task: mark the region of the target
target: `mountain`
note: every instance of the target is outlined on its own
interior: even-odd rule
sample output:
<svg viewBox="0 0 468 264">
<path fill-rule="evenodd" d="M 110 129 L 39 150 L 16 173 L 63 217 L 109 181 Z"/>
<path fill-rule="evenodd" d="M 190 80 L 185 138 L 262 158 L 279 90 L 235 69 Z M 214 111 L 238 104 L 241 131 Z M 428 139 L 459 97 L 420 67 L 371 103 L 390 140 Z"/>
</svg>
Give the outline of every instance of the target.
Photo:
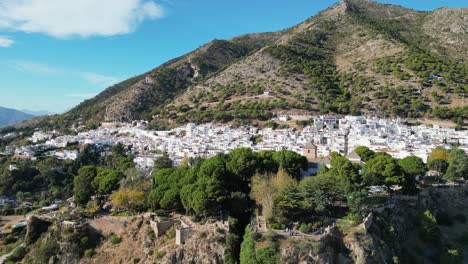
<svg viewBox="0 0 468 264">
<path fill-rule="evenodd" d="M 35 116 L 19 111 L 18 110 L 1 107 L 0 108 L 0 127 L 11 125 L 18 123 L 22 121 L 34 118 Z"/>
<path fill-rule="evenodd" d="M 190 53 L 170 61 L 152 70 L 111 87 L 95 97 L 82 103 L 63 115 L 58 116 L 53 120 L 57 124 L 93 124 L 103 121 L 129 121 L 139 119 L 147 119 L 153 128 L 162 128 L 188 122 L 221 122 L 262 123 L 279 113 L 299 114 L 304 113 L 371 114 L 406 117 L 436 117 L 461 122 L 468 117 L 468 107 L 465 101 L 465 95 L 468 91 L 468 8 L 458 9 L 442 8 L 429 13 L 366 0 L 344 0 L 298 25 L 278 32 L 250 34 L 226 40 L 215 40 Z"/>
<path fill-rule="evenodd" d="M 20 109 L 22 110 L 18 110 L 20 111 L 27 114 L 35 116 L 40 116 L 53 115 L 54 113 L 48 111 L 38 110 L 39 111 L 24 109 Z"/>
</svg>

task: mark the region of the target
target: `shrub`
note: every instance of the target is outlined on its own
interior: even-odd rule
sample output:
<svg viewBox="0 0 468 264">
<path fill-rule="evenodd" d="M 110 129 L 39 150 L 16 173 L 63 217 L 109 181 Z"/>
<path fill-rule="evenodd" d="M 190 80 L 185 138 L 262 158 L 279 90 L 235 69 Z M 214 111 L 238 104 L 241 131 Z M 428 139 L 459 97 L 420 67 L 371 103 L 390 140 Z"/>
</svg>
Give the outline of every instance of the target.
<svg viewBox="0 0 468 264">
<path fill-rule="evenodd" d="M 270 223 L 269 226 L 271 229 L 275 229 L 277 230 L 282 229 L 282 225 L 278 223 Z"/>
<path fill-rule="evenodd" d="M 158 259 L 162 259 L 166 254 L 166 252 L 164 251 L 156 251 L 156 258 Z"/>
<path fill-rule="evenodd" d="M 426 210 L 419 218 L 419 220 L 417 228 L 419 233 L 422 238 L 428 241 L 434 242 L 438 241 L 440 233 L 439 227 L 438 229 L 437 224 L 437 222 L 435 218 L 429 210 Z"/>
<path fill-rule="evenodd" d="M 123 240 L 115 234 L 113 234 L 110 239 L 110 242 L 114 245 L 118 244 Z"/>
<path fill-rule="evenodd" d="M 19 246 L 21 247 L 16 248 L 13 252 L 7 259 L 8 262 L 12 262 L 16 263 L 21 261 L 27 253 L 27 251 L 25 247 L 23 246 Z"/>
<path fill-rule="evenodd" d="M 92 257 L 94 254 L 94 249 L 90 248 L 91 249 L 86 249 L 84 252 L 84 256 L 88 258 Z"/>
<path fill-rule="evenodd" d="M 440 262 L 438 263 L 447 263 L 454 264 L 463 263 L 463 253 L 462 249 L 458 245 L 451 243 L 445 247 L 440 257 Z"/>
<path fill-rule="evenodd" d="M 299 231 L 303 233 L 310 233 L 312 230 L 312 225 L 310 224 L 302 223 L 299 228 Z"/>
<path fill-rule="evenodd" d="M 147 233 L 147 235 L 150 240 L 154 240 L 155 238 L 155 233 L 153 229 L 149 229 Z"/>
<path fill-rule="evenodd" d="M 359 223 L 362 219 L 362 218 L 359 214 L 353 213 L 348 213 L 350 214 L 346 215 L 344 219 L 347 220 L 354 222 L 355 224 Z"/>
<path fill-rule="evenodd" d="M 171 239 L 175 238 L 176 234 L 176 230 L 175 229 L 171 229 L 167 232 L 167 236 L 170 240 Z"/>
</svg>

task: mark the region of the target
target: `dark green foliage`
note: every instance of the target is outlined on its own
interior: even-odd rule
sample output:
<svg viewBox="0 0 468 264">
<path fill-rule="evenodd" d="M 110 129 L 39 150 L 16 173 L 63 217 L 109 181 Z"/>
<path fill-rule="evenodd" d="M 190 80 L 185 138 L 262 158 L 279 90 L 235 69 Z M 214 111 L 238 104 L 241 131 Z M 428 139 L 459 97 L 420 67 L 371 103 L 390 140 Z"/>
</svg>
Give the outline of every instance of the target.
<svg viewBox="0 0 468 264">
<path fill-rule="evenodd" d="M 375 157 L 370 160 L 364 165 L 362 170 L 364 182 L 368 185 L 385 185 L 389 187 L 393 185 L 400 185 L 404 186 L 407 184 L 404 172 L 403 170 L 395 159 L 389 156 L 380 155 Z"/>
<path fill-rule="evenodd" d="M 37 185 L 41 184 L 39 180 L 40 176 L 40 171 L 33 167 L 27 162 L 23 162 L 25 163 L 20 163 L 17 170 L 10 171 L 5 169 L 4 172 L 0 177 L 0 192 L 4 194 L 9 195 L 15 194 L 19 191 L 26 192 L 30 192 L 37 189 Z"/>
<path fill-rule="evenodd" d="M 451 242 L 446 245 L 443 248 L 442 254 L 440 256 L 439 263 L 459 264 L 464 263 L 464 259 L 463 248 L 459 245 L 456 244 L 452 242 Z"/>
<path fill-rule="evenodd" d="M 450 180 L 454 180 L 459 178 L 463 178 L 467 179 L 468 177 L 468 156 L 463 150 L 459 149 L 452 149 L 449 154 L 449 156 L 448 161 L 449 165 L 445 174 L 445 178 Z"/>
<path fill-rule="evenodd" d="M 250 177 L 255 173 L 258 167 L 258 162 L 256 154 L 249 148 L 238 148 L 230 153 L 226 164 L 227 168 L 235 175 L 238 177 L 238 181 L 243 183 L 245 187 L 250 181 Z"/>
<path fill-rule="evenodd" d="M 240 259 L 240 264 L 260 264 L 279 263 L 279 254 L 276 248 L 272 244 L 268 247 L 260 249 L 255 249 L 255 241 L 254 237 L 255 233 L 251 230 L 250 226 L 247 226 L 245 232 L 241 246 Z"/>
<path fill-rule="evenodd" d="M 426 172 L 426 166 L 423 162 L 421 158 L 414 156 L 408 156 L 398 161 L 398 163 L 402 168 L 406 174 L 411 176 L 414 177 L 419 175 L 420 176 L 424 176 Z"/>
<path fill-rule="evenodd" d="M 120 171 L 109 169 L 98 169 L 98 170 L 97 174 L 92 183 L 93 188 L 98 192 L 106 194 L 110 194 L 110 193 L 118 188 L 120 180 L 124 178 L 126 176 Z"/>
<path fill-rule="evenodd" d="M 240 263 L 243 264 L 256 264 L 255 247 L 255 241 L 253 237 L 252 231 L 250 226 L 245 227 L 245 232 L 241 246 L 240 257 Z"/>
<path fill-rule="evenodd" d="M 303 156 L 292 151 L 286 150 L 281 150 L 283 151 L 274 152 L 272 156 L 273 160 L 278 164 L 280 168 L 285 169 L 288 174 L 294 178 L 299 179 L 301 178 L 301 170 L 307 170 L 307 159 Z"/>
<path fill-rule="evenodd" d="M 295 185 L 290 185 L 285 187 L 285 188 L 279 195 L 275 197 L 275 209 L 276 215 L 280 222 L 288 222 L 298 218 L 303 212 L 301 202 L 301 195 L 300 191 Z"/>
<path fill-rule="evenodd" d="M 310 87 L 316 89 L 320 100 L 319 106 L 322 112 L 326 112 L 331 111 L 346 114 L 350 112 L 350 93 L 345 89 L 344 85 L 345 75 L 341 75 L 337 70 L 331 55 L 333 49 L 325 44 L 329 37 L 330 32 L 334 30 L 334 26 L 332 23 L 324 22 L 315 29 L 303 34 L 297 36 L 286 45 L 269 46 L 265 51 L 282 61 L 285 74 L 291 73 L 294 74 L 303 74 L 307 76 Z"/>
<path fill-rule="evenodd" d="M 375 152 L 371 150 L 367 147 L 363 146 L 358 146 L 354 151 L 359 155 L 362 160 L 363 161 L 365 162 L 369 160 L 374 156 Z"/>
<path fill-rule="evenodd" d="M 18 263 L 25 257 L 28 252 L 25 246 L 20 246 L 14 250 L 12 254 L 7 257 L 6 261 L 9 262 Z"/>
<path fill-rule="evenodd" d="M 172 161 L 169 157 L 167 153 L 164 153 L 163 155 L 157 158 L 154 162 L 153 168 L 156 170 L 162 169 L 165 168 L 170 168 L 173 166 L 173 162 Z"/>
<path fill-rule="evenodd" d="M 437 228 L 437 223 L 436 219 L 429 210 L 426 210 L 419 218 L 417 227 L 419 234 L 421 237 L 423 239 L 430 242 L 437 242 L 440 238 L 440 231 L 438 227 Z"/>
<path fill-rule="evenodd" d="M 112 147 L 112 156 L 108 157 L 107 162 L 108 166 L 122 171 L 127 169 L 132 168 L 135 166 L 133 162 L 133 156 L 129 155 L 126 154 L 127 150 L 124 146 L 123 144 L 119 143 Z"/>
<path fill-rule="evenodd" d="M 114 245 L 118 244 L 123 240 L 120 237 L 115 234 L 113 234 L 110 238 L 110 242 Z"/>
<path fill-rule="evenodd" d="M 74 195 L 76 203 L 83 206 L 87 204 L 91 197 L 94 193 L 94 189 L 92 183 L 97 174 L 97 170 L 95 166 L 89 165 L 91 166 L 85 166 L 79 169 L 78 174 L 74 179 Z"/>
<path fill-rule="evenodd" d="M 276 249 L 272 247 L 268 247 L 268 248 L 257 249 L 256 252 L 256 259 L 258 264 L 272 264 L 279 263 L 279 253 Z"/>
<path fill-rule="evenodd" d="M 40 243 L 39 247 L 35 251 L 34 258 L 37 262 L 38 263 L 49 263 L 50 258 L 54 256 L 57 256 L 59 252 L 60 246 L 57 241 L 53 239 L 49 239 L 44 242 Z"/>
<path fill-rule="evenodd" d="M 436 171 L 443 174 L 445 173 L 448 167 L 448 163 L 445 160 L 441 159 L 432 159 L 430 160 L 429 160 L 427 165 L 430 170 Z"/>
<path fill-rule="evenodd" d="M 302 223 L 299 228 L 299 231 L 306 234 L 309 233 L 313 231 L 313 227 L 312 224 Z"/>
</svg>

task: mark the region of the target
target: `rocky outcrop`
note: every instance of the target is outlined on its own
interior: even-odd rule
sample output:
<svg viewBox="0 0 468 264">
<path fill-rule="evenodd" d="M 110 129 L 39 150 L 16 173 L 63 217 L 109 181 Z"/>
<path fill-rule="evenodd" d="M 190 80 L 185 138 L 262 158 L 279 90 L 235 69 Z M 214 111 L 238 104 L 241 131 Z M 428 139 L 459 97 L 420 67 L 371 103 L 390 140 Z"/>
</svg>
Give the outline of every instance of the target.
<svg viewBox="0 0 468 264">
<path fill-rule="evenodd" d="M 27 229 L 26 233 L 25 240 L 26 245 L 30 245 L 34 243 L 41 235 L 47 231 L 49 227 L 52 223 L 48 221 L 42 219 L 35 216 L 32 216 L 28 221 L 27 225 Z"/>
<path fill-rule="evenodd" d="M 344 248 L 341 239 L 341 235 L 336 226 L 332 226 L 319 240 L 305 237 L 303 238 L 299 237 L 289 238 L 280 250 L 280 263 L 284 263 L 291 264 L 300 263 L 304 264 L 309 263 L 335 263 L 340 259 L 342 264 L 347 262 L 347 258 L 342 254 L 340 254 Z"/>
<path fill-rule="evenodd" d="M 426 189 L 414 196 L 395 196 L 386 204 L 376 208 L 358 225 L 340 230 L 334 226 L 324 233 L 320 239 L 312 239 L 305 237 L 295 237 L 287 238 L 285 242 L 281 243 L 280 252 L 280 263 L 353 263 L 362 264 L 393 263 L 403 255 L 406 246 L 406 242 L 411 234 L 414 234 L 418 223 L 418 218 L 424 211 L 429 210 L 435 215 L 442 211 L 449 210 L 460 212 L 466 211 L 468 202 L 468 187 L 454 187 L 452 188 Z"/>
<path fill-rule="evenodd" d="M 180 263 L 195 263 L 218 264 L 223 263 L 224 249 L 224 235 L 220 234 L 215 231 L 203 231 L 194 234 L 183 243 L 185 244 L 175 247 L 171 246 L 167 248 L 163 248 L 159 250 L 166 250 L 167 253 L 160 263 L 169 263 L 173 264 Z"/>
</svg>

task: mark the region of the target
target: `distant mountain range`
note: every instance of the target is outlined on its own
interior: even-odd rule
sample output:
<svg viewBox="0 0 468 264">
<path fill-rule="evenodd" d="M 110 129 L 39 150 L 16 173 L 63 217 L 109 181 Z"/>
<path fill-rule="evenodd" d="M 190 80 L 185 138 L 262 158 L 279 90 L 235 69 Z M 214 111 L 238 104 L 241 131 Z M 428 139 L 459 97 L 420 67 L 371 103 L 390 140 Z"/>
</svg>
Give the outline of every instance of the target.
<svg viewBox="0 0 468 264">
<path fill-rule="evenodd" d="M 22 121 L 31 119 L 37 116 L 33 115 L 17 110 L 8 108 L 0 107 L 0 127 L 12 125 L 18 123 Z"/>
<path fill-rule="evenodd" d="M 40 116 L 51 115 L 55 114 L 55 113 L 47 111 L 37 110 L 39 111 L 24 109 L 20 109 L 22 110 L 18 110 L 20 111 L 27 114 L 35 116 Z"/>
<path fill-rule="evenodd" d="M 150 127 L 156 129 L 192 122 L 198 123 L 209 122 L 266 123 L 274 114 L 368 114 L 384 116 L 417 117 L 432 117 L 455 120 L 462 123 L 464 119 L 468 119 L 468 104 L 465 99 L 468 89 L 468 8 L 441 8 L 431 12 L 419 11 L 368 0 L 345 0 L 295 26 L 278 32 L 249 34 L 226 40 L 214 40 L 187 54 L 169 61 L 150 71 L 112 86 L 93 98 L 85 101 L 65 114 L 55 116 L 43 122 L 46 126 L 69 127 L 73 125 L 87 125 L 91 127 L 103 121 L 129 121 L 143 119 L 150 121 Z"/>
</svg>

